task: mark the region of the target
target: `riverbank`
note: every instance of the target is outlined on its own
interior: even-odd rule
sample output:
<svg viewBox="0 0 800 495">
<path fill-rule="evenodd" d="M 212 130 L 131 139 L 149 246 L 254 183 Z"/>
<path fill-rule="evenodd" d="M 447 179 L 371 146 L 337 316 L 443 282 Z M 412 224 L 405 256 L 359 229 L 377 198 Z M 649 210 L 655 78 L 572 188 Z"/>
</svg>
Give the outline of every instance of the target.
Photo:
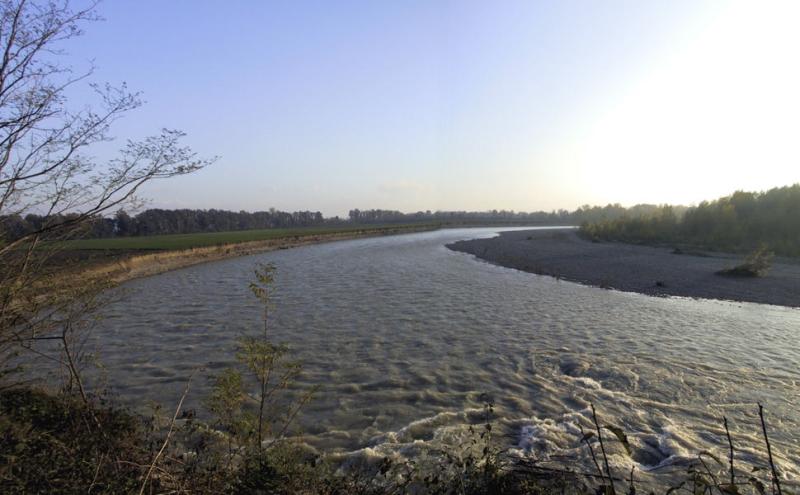
<svg viewBox="0 0 800 495">
<path fill-rule="evenodd" d="M 185 249 L 163 250 L 147 250 L 133 251 L 125 250 L 107 252 L 93 257 L 74 266 L 72 270 L 74 274 L 82 278 L 95 279 L 101 278 L 114 283 L 121 283 L 131 280 L 161 274 L 166 272 L 199 264 L 230 258 L 327 242 L 428 231 L 439 229 L 437 225 L 423 225 L 419 226 L 407 226 L 372 228 L 329 233 L 304 235 L 294 235 L 264 240 L 223 244 Z"/>
<path fill-rule="evenodd" d="M 680 296 L 800 307 L 800 263 L 794 259 L 776 258 L 767 276 L 756 278 L 723 277 L 715 274 L 719 270 L 733 266 L 741 262 L 741 256 L 716 253 L 674 254 L 672 249 L 610 242 L 592 242 L 580 238 L 575 230 L 555 230 L 505 231 L 495 238 L 460 241 L 447 245 L 449 249 L 470 254 L 486 261 L 507 267 L 542 275 L 547 275 L 587 285 L 657 296 Z"/>
</svg>

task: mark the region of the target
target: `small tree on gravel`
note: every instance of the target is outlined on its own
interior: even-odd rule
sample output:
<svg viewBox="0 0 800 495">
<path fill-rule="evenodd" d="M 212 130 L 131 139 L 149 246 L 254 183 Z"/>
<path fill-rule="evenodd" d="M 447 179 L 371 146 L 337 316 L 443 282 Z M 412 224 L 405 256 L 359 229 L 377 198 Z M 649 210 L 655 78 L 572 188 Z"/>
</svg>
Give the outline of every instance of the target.
<svg viewBox="0 0 800 495">
<path fill-rule="evenodd" d="M 774 254 L 766 245 L 763 244 L 748 255 L 743 262 L 743 263 L 735 267 L 722 270 L 716 273 L 726 276 L 753 277 L 758 277 L 765 276 L 771 268 Z"/>
</svg>

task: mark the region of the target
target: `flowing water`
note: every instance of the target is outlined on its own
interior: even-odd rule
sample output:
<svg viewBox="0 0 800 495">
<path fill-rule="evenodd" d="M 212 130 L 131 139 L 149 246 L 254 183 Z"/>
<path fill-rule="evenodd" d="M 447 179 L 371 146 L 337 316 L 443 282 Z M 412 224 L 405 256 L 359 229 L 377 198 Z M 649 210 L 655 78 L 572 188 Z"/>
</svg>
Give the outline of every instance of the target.
<svg viewBox="0 0 800 495">
<path fill-rule="evenodd" d="M 592 466 L 581 441 L 581 428 L 592 429 L 590 403 L 595 403 L 602 422 L 617 424 L 627 433 L 635 454 L 630 459 L 615 441 L 609 441 L 612 466 L 627 470 L 632 462 L 644 477 L 667 476 L 705 449 L 726 456 L 722 415 L 730 421 L 739 463 L 765 464 L 756 401 L 765 404 L 774 452 L 788 480 L 800 478 L 800 376 L 800 311 L 773 306 L 675 298 L 656 298 L 583 286 L 496 266 L 444 247 L 455 240 L 495 235 L 497 229 L 459 229 L 329 243 L 209 263 L 125 284 L 130 293 L 109 308 L 94 336 L 110 384 L 123 400 L 135 405 L 151 399 L 174 405 L 193 369 L 204 365 L 190 392 L 190 407 L 201 409 L 210 374 L 232 364 L 236 336 L 260 331 L 261 309 L 247 288 L 256 262 L 273 262 L 278 267 L 275 306 L 269 323 L 273 340 L 288 343 L 305 370 L 299 386 L 320 385 L 318 393 L 298 419 L 306 442 L 321 450 L 368 457 L 411 452 L 428 443 L 460 441 L 470 425 L 484 421 L 482 406 L 487 400 L 496 403 L 492 417 L 499 439 L 516 454 L 542 459 L 574 459 Z"/>
</svg>

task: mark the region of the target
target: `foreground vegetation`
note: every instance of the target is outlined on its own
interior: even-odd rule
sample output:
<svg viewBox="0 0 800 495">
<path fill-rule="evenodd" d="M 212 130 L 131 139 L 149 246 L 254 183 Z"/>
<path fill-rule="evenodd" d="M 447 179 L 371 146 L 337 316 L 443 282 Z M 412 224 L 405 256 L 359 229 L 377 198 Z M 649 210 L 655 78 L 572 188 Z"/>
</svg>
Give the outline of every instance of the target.
<svg viewBox="0 0 800 495">
<path fill-rule="evenodd" d="M 686 209 L 681 215 L 673 206 L 663 206 L 655 211 L 638 215 L 626 214 L 616 218 L 584 222 L 581 227 L 581 233 L 589 239 L 654 244 L 682 245 L 705 249 L 741 253 L 753 251 L 763 245 L 778 255 L 800 257 L 800 183 L 791 186 L 774 188 L 764 192 L 748 192 L 738 191 L 731 195 Z"/>
<path fill-rule="evenodd" d="M 629 449 L 624 432 L 593 417 L 595 428 L 584 433 L 581 442 L 593 459 L 594 469 L 590 471 L 567 460 L 543 461 L 508 456 L 492 436 L 491 405 L 486 405 L 486 423 L 472 427 L 472 436 L 459 445 L 429 446 L 427 454 L 411 459 L 385 457 L 372 462 L 345 467 L 333 458 L 309 450 L 294 439 L 267 437 L 257 442 L 258 405 L 229 416 L 217 410 L 217 421 L 235 420 L 231 423 L 215 423 L 217 430 L 195 419 L 192 411 L 184 411 L 179 407 L 170 418 L 138 416 L 97 399 L 86 403 L 73 394 L 47 392 L 27 387 L 0 391 L 0 489 L 4 493 L 271 493 L 298 494 L 561 494 L 566 493 L 633 494 L 644 491 L 635 469 L 626 474 L 610 468 L 606 454 L 612 442 L 620 442 Z M 789 493 L 772 461 L 766 423 L 762 423 L 768 463 L 754 466 L 736 460 L 734 438 L 720 439 L 720 450 L 730 452 L 727 457 L 701 451 L 670 486 L 663 486 L 656 493 L 781 495 Z M 213 397 L 210 402 L 232 404 L 244 397 L 233 394 L 226 398 Z M 225 386 L 215 394 L 230 390 Z"/>
</svg>

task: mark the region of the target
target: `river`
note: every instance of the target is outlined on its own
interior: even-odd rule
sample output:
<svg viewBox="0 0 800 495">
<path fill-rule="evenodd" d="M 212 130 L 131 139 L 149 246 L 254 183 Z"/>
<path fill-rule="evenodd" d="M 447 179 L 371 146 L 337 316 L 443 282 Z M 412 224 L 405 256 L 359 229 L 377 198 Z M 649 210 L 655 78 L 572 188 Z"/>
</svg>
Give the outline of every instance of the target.
<svg viewBox="0 0 800 495">
<path fill-rule="evenodd" d="M 232 363 L 236 336 L 260 331 L 261 309 L 247 288 L 256 262 L 273 262 L 277 267 L 275 305 L 269 323 L 272 339 L 287 343 L 305 370 L 297 387 L 320 386 L 315 398 L 297 419 L 307 443 L 321 450 L 369 457 L 411 451 L 428 442 L 460 442 L 469 424 L 483 421 L 482 404 L 493 401 L 497 438 L 516 455 L 550 458 L 565 456 L 590 465 L 579 427 L 591 428 L 589 404 L 594 403 L 603 422 L 621 426 L 634 448 L 633 458 L 611 444 L 611 465 L 625 470 L 633 463 L 643 475 L 656 478 L 684 468 L 687 461 L 705 449 L 726 456 L 722 415 L 729 419 L 739 462 L 764 464 L 756 402 L 764 403 L 775 454 L 788 479 L 800 477 L 800 345 L 800 311 L 781 307 L 678 298 L 658 298 L 589 287 L 492 265 L 444 247 L 455 240 L 495 235 L 498 229 L 449 229 L 439 231 L 327 243 L 204 264 L 124 284 L 125 296 L 107 309 L 90 342 L 97 349 L 108 383 L 123 402 L 140 406 L 152 399 L 172 408 L 192 372 L 201 366 L 187 401 L 202 414 L 202 400 L 209 390 L 209 375 Z"/>
</svg>

